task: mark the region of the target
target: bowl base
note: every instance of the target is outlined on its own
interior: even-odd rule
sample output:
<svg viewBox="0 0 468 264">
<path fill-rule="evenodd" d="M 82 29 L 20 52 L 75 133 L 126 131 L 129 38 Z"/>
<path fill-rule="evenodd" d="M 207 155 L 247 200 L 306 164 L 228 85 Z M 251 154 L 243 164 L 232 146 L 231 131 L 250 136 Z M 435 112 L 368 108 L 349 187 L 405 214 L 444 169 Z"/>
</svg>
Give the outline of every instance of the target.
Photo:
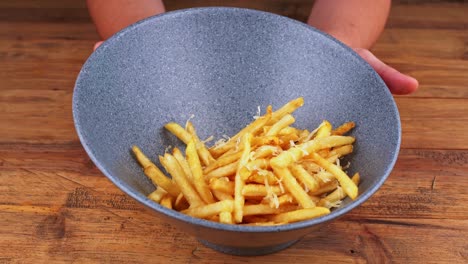
<svg viewBox="0 0 468 264">
<path fill-rule="evenodd" d="M 231 255 L 248 256 L 254 256 L 265 255 L 280 251 L 289 247 L 299 241 L 300 239 L 289 241 L 285 243 L 271 246 L 263 247 L 236 247 L 226 246 L 214 244 L 204 240 L 198 239 L 202 244 L 210 248 L 223 253 Z"/>
</svg>

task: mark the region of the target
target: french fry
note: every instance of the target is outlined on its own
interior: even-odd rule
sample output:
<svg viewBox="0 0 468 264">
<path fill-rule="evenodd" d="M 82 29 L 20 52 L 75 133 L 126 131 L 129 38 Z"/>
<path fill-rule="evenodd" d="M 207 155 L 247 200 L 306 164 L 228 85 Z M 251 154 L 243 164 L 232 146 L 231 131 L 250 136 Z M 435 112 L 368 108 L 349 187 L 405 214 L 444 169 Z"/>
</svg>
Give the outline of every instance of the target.
<svg viewBox="0 0 468 264">
<path fill-rule="evenodd" d="M 273 112 L 271 116 L 271 120 L 268 121 L 266 125 L 271 125 L 275 123 L 279 120 L 284 116 L 292 113 L 304 104 L 304 100 L 302 96 L 298 98 L 290 101 L 277 110 Z"/>
<path fill-rule="evenodd" d="M 242 212 L 245 201 L 245 199 L 242 193 L 245 184 L 244 180 L 244 176 L 242 172 L 242 168 L 246 165 L 250 157 L 250 150 L 251 146 L 252 134 L 248 132 L 242 136 L 241 143 L 243 147 L 243 151 L 239 163 L 235 178 L 234 202 L 234 222 L 238 223 L 242 222 L 243 212 Z"/>
<path fill-rule="evenodd" d="M 319 155 L 316 153 L 312 153 L 312 157 L 315 161 L 315 162 L 326 170 L 333 174 L 339 182 L 344 191 L 350 198 L 354 200 L 357 197 L 358 193 L 358 189 L 356 185 L 349 177 L 346 173 L 342 171 L 339 167 L 323 158 Z"/>
<path fill-rule="evenodd" d="M 178 148 L 174 148 L 173 151 L 173 156 L 175 157 L 179 164 L 182 168 L 185 174 L 185 175 L 190 182 L 193 183 L 192 171 L 191 171 L 188 163 L 186 159 L 182 154 L 182 153 Z"/>
<path fill-rule="evenodd" d="M 182 213 L 195 217 L 202 218 L 207 218 L 215 216 L 221 213 L 222 212 L 232 212 L 234 207 L 234 202 L 231 200 L 224 200 L 218 202 L 207 205 L 205 205 L 198 207 L 190 208 L 182 211 Z"/>
<path fill-rule="evenodd" d="M 200 140 L 192 123 L 189 121 L 188 123 L 187 121 L 187 126 L 186 130 L 190 133 L 195 144 L 197 153 L 198 153 L 199 158 L 204 165 L 207 166 L 210 164 L 215 161 L 211 154 L 206 147 L 204 143 Z"/>
<path fill-rule="evenodd" d="M 186 151 L 186 155 L 191 173 L 193 177 L 193 185 L 203 201 L 207 204 L 213 203 L 215 202 L 209 188 L 205 181 L 199 157 L 196 148 L 196 144 L 193 139 L 187 144 Z"/>
<path fill-rule="evenodd" d="M 157 168 L 155 164 L 150 161 L 137 146 L 133 146 L 132 149 L 137 159 L 143 168 L 145 174 L 153 183 L 153 184 L 162 188 L 172 196 L 175 197 L 179 196 L 180 191 L 179 187 L 172 182 L 170 178 L 169 178 L 162 172 Z"/>
<path fill-rule="evenodd" d="M 293 196 L 287 193 L 280 196 L 278 196 L 278 206 L 281 206 L 285 204 L 290 204 L 294 203 L 294 200 Z M 262 203 L 268 203 L 270 207 L 274 207 L 274 203 L 269 199 L 264 198 L 262 201 Z M 319 201 L 318 199 L 317 202 Z"/>
<path fill-rule="evenodd" d="M 233 224 L 232 213 L 230 212 L 224 211 L 226 212 L 221 212 L 219 215 L 219 222 L 222 223 L 229 224 Z"/>
<path fill-rule="evenodd" d="M 215 196 L 218 201 L 229 200 L 234 200 L 233 196 L 231 194 L 227 193 L 217 190 L 213 189 L 212 192 L 214 196 Z"/>
<path fill-rule="evenodd" d="M 272 158 L 270 162 L 273 167 L 280 167 L 284 168 L 289 166 L 294 162 L 299 160 L 305 156 L 307 156 L 316 151 L 321 149 L 334 147 L 338 146 L 347 145 L 353 143 L 355 139 L 353 137 L 339 136 L 330 136 L 323 138 L 318 138 L 301 144 L 286 151 L 284 151 L 276 157 Z"/>
<path fill-rule="evenodd" d="M 265 159 L 256 159 L 247 163 L 245 166 L 249 171 L 260 170 L 264 170 L 270 168 L 270 165 L 269 160 Z"/>
<path fill-rule="evenodd" d="M 167 195 L 167 193 L 163 188 L 159 188 L 159 186 L 157 189 L 148 195 L 148 198 L 157 203 L 160 203 L 161 200 L 166 193 Z"/>
<path fill-rule="evenodd" d="M 270 145 L 276 146 L 279 145 L 280 141 L 278 137 L 276 136 L 257 136 L 252 139 L 252 146 L 257 147 L 255 146 Z"/>
<path fill-rule="evenodd" d="M 293 175 L 291 173 L 288 168 L 280 167 L 276 167 L 272 165 L 274 173 L 275 173 L 278 178 L 282 178 L 285 186 L 288 191 L 302 207 L 303 208 L 311 208 L 315 207 L 315 203 L 312 200 L 304 190 L 297 182 Z"/>
<path fill-rule="evenodd" d="M 166 153 L 161 160 L 162 163 L 171 175 L 174 180 L 189 203 L 191 207 L 197 207 L 205 204 L 199 195 L 193 187 L 185 176 L 181 167 L 175 158 L 171 155 Z"/>
<path fill-rule="evenodd" d="M 337 155 L 338 157 L 338 158 L 349 154 L 353 152 L 353 146 L 351 145 L 342 145 L 344 146 L 337 147 L 333 149 L 328 153 L 328 157 L 331 157 Z"/>
<path fill-rule="evenodd" d="M 315 196 L 319 196 L 326 193 L 330 192 L 334 190 L 338 187 L 338 183 L 336 179 L 331 180 L 333 181 L 328 182 L 321 186 L 320 187 L 320 188 L 314 191 L 310 192 L 309 191 L 309 195 Z"/>
<path fill-rule="evenodd" d="M 233 163 L 231 163 L 224 166 L 218 168 L 210 172 L 204 176 L 205 180 L 209 180 L 213 178 L 227 177 L 232 175 L 235 174 L 239 164 L 239 161 Z"/>
<path fill-rule="evenodd" d="M 326 207 L 329 208 L 333 207 L 336 203 L 342 200 L 346 197 L 346 194 L 341 187 L 337 187 L 335 190 L 319 201 L 318 206 Z M 357 185 L 359 184 L 360 179 L 360 175 L 357 173 L 350 179 Z"/>
<path fill-rule="evenodd" d="M 227 193 L 228 194 L 233 194 L 235 186 L 234 187 L 234 182 L 228 181 L 218 178 L 215 178 L 210 181 L 210 188 L 213 190 L 215 190 Z"/>
<path fill-rule="evenodd" d="M 306 186 L 309 191 L 314 191 L 318 189 L 319 185 L 315 178 L 306 171 L 302 165 L 298 164 L 292 164 L 290 167 L 291 172 L 293 176 Z"/>
<path fill-rule="evenodd" d="M 346 122 L 331 132 L 332 135 L 343 135 L 347 133 L 356 126 L 354 122 Z"/>
<path fill-rule="evenodd" d="M 260 184 L 245 184 L 242 193 L 245 197 L 255 197 L 257 196 L 262 197 L 267 195 L 270 188 L 270 192 L 275 193 L 273 194 L 279 195 L 283 193 L 280 187 L 278 186 L 269 186 L 269 189 L 267 186 Z"/>
<path fill-rule="evenodd" d="M 207 174 L 216 169 L 227 165 L 239 160 L 242 154 L 242 152 L 240 151 L 238 151 L 225 156 L 223 156 L 219 158 L 209 165 L 204 168 L 203 173 L 206 174 Z"/>
<path fill-rule="evenodd" d="M 313 176 L 319 184 L 321 187 L 325 185 L 330 182 L 335 180 L 335 176 L 329 172 L 324 170 L 321 170 L 314 174 L 313 175 Z"/>
<path fill-rule="evenodd" d="M 264 184 L 266 179 L 269 185 L 279 184 L 275 176 L 271 171 L 267 170 L 258 170 L 250 175 L 246 182 Z"/>
<path fill-rule="evenodd" d="M 272 126 L 271 127 L 266 134 L 266 136 L 276 136 L 283 128 L 287 127 L 293 123 L 295 122 L 295 120 L 293 116 L 289 114 L 286 114 L 277 122 Z"/>
<path fill-rule="evenodd" d="M 302 131 L 300 131 L 296 128 L 290 126 L 286 126 L 288 127 L 285 127 L 279 131 L 278 135 L 282 136 L 283 135 L 292 135 L 290 134 L 296 135 L 299 139 L 300 135 L 300 132 Z"/>
<path fill-rule="evenodd" d="M 243 129 L 237 134 L 224 144 L 220 146 L 215 146 L 209 149 L 210 153 L 215 157 L 219 157 L 219 156 L 235 146 L 238 139 L 242 138 L 244 134 L 251 134 L 253 135 L 258 131 L 270 120 L 271 116 L 271 114 L 267 114 L 257 119 Z"/>
<path fill-rule="evenodd" d="M 291 211 L 297 208 L 297 206 L 286 206 L 279 208 L 273 208 L 266 204 L 257 204 L 253 205 L 245 205 L 243 209 L 243 211 L 245 216 L 256 215 L 262 215 L 277 214 L 285 212 Z"/>
<path fill-rule="evenodd" d="M 279 154 L 282 150 L 282 149 L 277 146 L 268 145 L 265 145 L 258 147 L 256 150 L 251 152 L 251 160 L 259 159 L 261 158 L 265 158 Z"/>
<path fill-rule="evenodd" d="M 169 122 L 171 123 L 167 123 L 164 127 L 170 132 L 186 144 L 190 141 L 192 137 L 189 132 L 186 131 L 183 127 L 178 124 L 174 122 Z"/>
<path fill-rule="evenodd" d="M 320 125 L 318 130 L 315 136 L 315 138 L 322 138 L 330 136 L 332 128 L 332 127 L 331 123 L 325 120 L 326 121 L 323 121 L 321 125 Z"/>
<path fill-rule="evenodd" d="M 330 209 L 323 207 L 315 207 L 313 208 L 300 209 L 298 210 L 292 211 L 278 214 L 272 217 L 271 220 L 277 223 L 279 222 L 284 223 L 289 223 L 301 221 L 305 220 L 319 217 L 330 213 Z"/>
</svg>

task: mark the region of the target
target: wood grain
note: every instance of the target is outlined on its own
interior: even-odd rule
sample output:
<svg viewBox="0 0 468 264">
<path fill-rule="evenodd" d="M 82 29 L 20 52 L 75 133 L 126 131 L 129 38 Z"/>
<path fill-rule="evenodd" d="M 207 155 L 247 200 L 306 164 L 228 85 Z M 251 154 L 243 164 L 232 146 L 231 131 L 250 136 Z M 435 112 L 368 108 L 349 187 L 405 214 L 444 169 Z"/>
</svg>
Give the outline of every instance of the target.
<svg viewBox="0 0 468 264">
<path fill-rule="evenodd" d="M 25 0 L 0 2 L 0 129 L 0 263 L 61 262 L 96 263 L 134 262 L 177 263 L 299 263 L 324 262 L 357 263 L 468 263 L 468 249 L 466 237 L 468 230 L 468 217 L 466 202 L 468 198 L 468 41 L 468 4 L 462 1 L 394 1 L 387 27 L 372 51 L 387 63 L 418 78 L 422 85 L 415 95 L 395 97 L 402 121 L 402 148 L 394 170 L 382 188 L 367 202 L 346 216 L 317 232 L 306 236 L 291 248 L 272 255 L 251 258 L 226 256 L 203 246 L 197 240 L 166 223 L 115 187 L 93 164 L 81 146 L 74 130 L 71 109 L 71 100 L 75 79 L 98 37 L 88 15 L 84 1 Z M 313 3 L 307 0 L 257 1 L 222 1 L 223 5 L 253 8 L 281 14 L 304 22 Z M 168 10 L 199 6 L 220 5 L 220 1 L 199 0 L 195 1 L 166 1 Z"/>
</svg>

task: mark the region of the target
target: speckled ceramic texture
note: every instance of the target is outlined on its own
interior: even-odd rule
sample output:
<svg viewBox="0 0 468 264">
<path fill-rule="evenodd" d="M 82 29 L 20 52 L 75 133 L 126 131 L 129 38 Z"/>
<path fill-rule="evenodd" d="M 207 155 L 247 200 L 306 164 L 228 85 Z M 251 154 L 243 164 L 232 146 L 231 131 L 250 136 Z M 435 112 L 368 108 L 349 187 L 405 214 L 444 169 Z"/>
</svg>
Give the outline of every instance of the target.
<svg viewBox="0 0 468 264">
<path fill-rule="evenodd" d="M 330 221 L 340 217 L 366 200 L 381 186 L 389 174 L 397 158 L 400 142 L 400 124 L 398 111 L 391 95 L 381 78 L 353 51 L 330 37 L 304 24 L 278 15 L 246 9 L 228 8 L 203 8 L 177 11 L 150 18 L 126 28 L 100 46 L 85 63 L 77 79 L 73 100 L 73 111 L 76 129 L 83 146 L 98 168 L 119 188 L 176 227 L 195 236 L 206 245 L 226 253 L 246 255 L 267 254 L 284 248 Z M 299 96 L 304 96 L 305 105 L 295 113 L 297 127 L 313 129 L 325 118 L 337 126 L 346 121 L 355 121 L 357 126 L 352 133 L 357 139 L 349 173 L 360 172 L 362 179 L 359 198 L 352 202 L 348 198 L 342 207 L 321 218 L 282 226 L 264 227 L 226 225 L 189 217 L 156 204 L 145 198 L 155 188 L 145 176 L 130 152 L 130 147 L 135 143 L 154 160 L 170 145 L 183 147 L 175 138 L 162 128 L 165 123 L 173 121 L 183 124 L 193 114 L 192 120 L 201 137 L 231 135 L 253 120 L 258 105 L 263 109 L 271 103 L 276 108 Z"/>
</svg>

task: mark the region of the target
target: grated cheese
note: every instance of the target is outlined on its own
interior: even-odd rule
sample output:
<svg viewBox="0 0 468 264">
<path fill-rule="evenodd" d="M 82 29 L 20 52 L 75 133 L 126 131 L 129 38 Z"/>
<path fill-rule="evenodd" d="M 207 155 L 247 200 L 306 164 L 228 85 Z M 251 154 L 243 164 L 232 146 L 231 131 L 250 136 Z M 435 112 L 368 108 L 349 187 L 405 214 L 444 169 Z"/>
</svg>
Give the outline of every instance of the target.
<svg viewBox="0 0 468 264">
<path fill-rule="evenodd" d="M 254 118 L 255 120 L 261 117 L 261 110 L 260 106 L 257 106 L 257 114 L 253 116 L 253 120 Z"/>
<path fill-rule="evenodd" d="M 185 129 L 187 129 L 188 125 L 188 123 L 191 122 L 189 121 L 195 117 L 195 116 L 193 113 L 187 120 L 185 124 Z"/>
<path fill-rule="evenodd" d="M 202 141 L 204 144 L 209 142 L 213 140 L 214 140 L 214 136 L 212 135 L 210 136 L 206 139 Z"/>
</svg>

